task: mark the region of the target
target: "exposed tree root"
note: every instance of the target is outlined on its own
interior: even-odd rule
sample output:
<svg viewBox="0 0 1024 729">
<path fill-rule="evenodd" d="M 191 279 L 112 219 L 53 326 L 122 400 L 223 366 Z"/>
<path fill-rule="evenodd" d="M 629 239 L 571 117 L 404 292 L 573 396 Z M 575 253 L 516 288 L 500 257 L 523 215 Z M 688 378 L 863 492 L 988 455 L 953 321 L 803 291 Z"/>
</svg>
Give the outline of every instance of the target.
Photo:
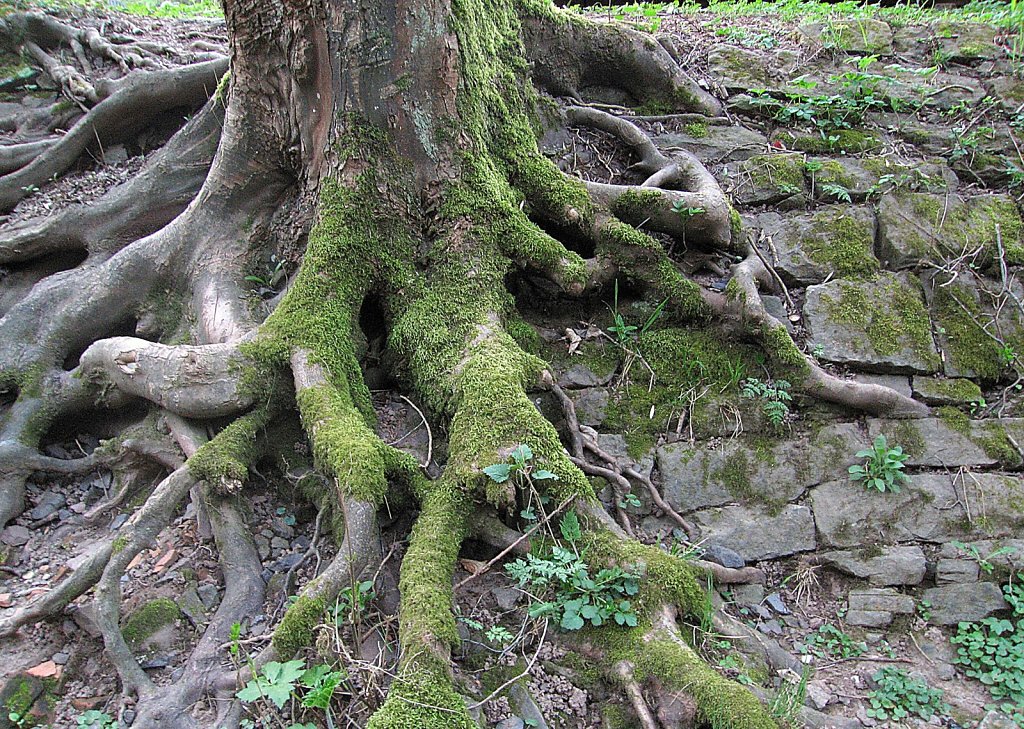
<svg viewBox="0 0 1024 729">
<path fill-rule="evenodd" d="M 110 256 L 126 245 L 158 230 L 179 214 L 194 197 L 202 185 L 219 142 L 223 116 L 223 104 L 213 99 L 155 154 L 139 174 L 88 205 L 74 205 L 49 216 L 8 227 L 0 241 L 0 264 L 23 262 L 49 254 L 72 250 L 83 250 L 96 257 Z"/>
<path fill-rule="evenodd" d="M 563 96 L 578 100 L 596 87 L 614 87 L 633 97 L 634 104 L 649 106 L 654 113 L 680 110 L 695 111 L 714 116 L 721 110 L 721 104 L 687 75 L 664 49 L 651 37 L 619 23 L 600 23 L 573 15 L 560 14 L 556 19 L 540 4 L 531 4 L 523 16 L 524 39 L 528 58 L 534 63 L 534 80 L 555 96 Z"/>
<path fill-rule="evenodd" d="M 654 230 L 681 236 L 687 242 L 727 250 L 734 247 L 731 216 L 732 209 L 723 191 L 709 171 L 691 154 L 682 150 L 674 152 L 672 158 L 661 153 L 654 145 L 648 135 L 626 119 L 596 109 L 584 107 L 570 107 L 565 112 L 568 123 L 575 126 L 588 126 L 614 134 L 640 159 L 632 168 L 648 176 L 641 186 L 616 185 L 594 182 L 585 183 L 592 198 L 627 223 L 647 226 Z M 674 206 L 701 213 L 679 214 L 673 210 Z"/>
<path fill-rule="evenodd" d="M 252 393 L 243 391 L 236 374 L 241 365 L 238 345 L 233 343 L 196 346 L 185 345 L 167 346 L 131 337 L 118 337 L 97 341 L 85 351 L 80 360 L 80 372 L 84 377 L 100 378 L 128 395 L 144 398 L 168 411 L 184 417 L 219 417 L 236 414 L 249 408 L 253 403 Z"/>
<path fill-rule="evenodd" d="M 167 70 L 142 73 L 130 77 L 127 83 L 89 111 L 55 144 L 49 147 L 24 167 L 0 178 L 0 212 L 9 210 L 32 190 L 66 171 L 88 147 L 98 140 L 103 145 L 113 144 L 120 139 L 129 138 L 143 129 L 158 115 L 175 108 L 197 109 L 211 97 L 227 67 L 227 59 Z"/>
</svg>

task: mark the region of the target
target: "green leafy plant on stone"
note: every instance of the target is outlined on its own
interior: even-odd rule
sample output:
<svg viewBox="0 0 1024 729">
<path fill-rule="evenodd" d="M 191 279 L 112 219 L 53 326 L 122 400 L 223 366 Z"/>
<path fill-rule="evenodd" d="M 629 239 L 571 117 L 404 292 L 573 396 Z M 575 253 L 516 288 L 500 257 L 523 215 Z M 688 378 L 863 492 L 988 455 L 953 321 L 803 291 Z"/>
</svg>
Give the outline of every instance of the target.
<svg viewBox="0 0 1024 729">
<path fill-rule="evenodd" d="M 943 700 L 943 691 L 929 687 L 922 679 L 912 677 L 903 669 L 889 666 L 881 669 L 871 676 L 877 687 L 867 694 L 870 707 L 866 709 L 867 716 L 880 721 L 899 721 L 916 716 L 926 721 L 936 715 L 941 716 L 949 712 L 949 706 Z"/>
<path fill-rule="evenodd" d="M 844 186 L 834 183 L 821 183 L 820 188 L 822 193 L 827 196 L 841 202 L 851 203 L 852 199 L 849 190 Z"/>
<path fill-rule="evenodd" d="M 902 484 L 910 483 L 910 478 L 904 473 L 905 461 L 909 458 L 900 446 L 889 447 L 885 434 L 879 434 L 875 439 L 871 448 L 858 451 L 855 457 L 865 459 L 863 464 L 849 466 L 850 479 L 856 482 L 863 481 L 866 489 L 884 492 L 900 493 Z"/>
<path fill-rule="evenodd" d="M 1008 546 L 999 547 L 983 557 L 976 546 L 953 540 L 950 544 L 962 553 L 978 563 L 980 569 L 987 575 L 991 575 L 994 571 L 995 565 L 991 560 L 1004 555 L 1013 554 L 1017 552 L 1016 548 Z"/>
<path fill-rule="evenodd" d="M 117 729 L 117 721 L 104 712 L 93 709 L 84 712 L 76 718 L 76 726 L 80 728 L 88 727 L 91 729 Z"/>
<path fill-rule="evenodd" d="M 748 378 L 743 381 L 741 391 L 743 397 L 758 400 L 761 404 L 761 410 L 768 422 L 777 430 L 781 429 L 791 415 L 789 404 L 793 399 L 789 391 L 791 386 L 788 381 L 779 379 L 763 381 L 756 378 Z"/>
<path fill-rule="evenodd" d="M 834 659 L 847 659 L 859 657 L 868 651 L 866 643 L 856 641 L 839 628 L 829 623 L 825 623 L 803 641 L 804 647 L 801 652 L 821 658 Z"/>
<path fill-rule="evenodd" d="M 1024 727 L 1024 581 L 1024 573 L 1019 573 L 1003 589 L 1004 598 L 1012 612 L 1010 618 L 989 617 L 977 622 L 959 622 L 957 633 L 950 641 L 958 648 L 955 663 L 966 667 L 966 674 L 978 680 L 987 687 L 990 694 L 996 703 L 993 707 L 1005 712 L 1019 727 Z"/>
<path fill-rule="evenodd" d="M 578 630 L 588 623 L 597 627 L 611 620 L 622 626 L 637 626 L 638 617 L 631 599 L 639 591 L 639 576 L 618 567 L 603 568 L 593 572 L 578 547 L 581 531 L 578 519 L 573 512 L 561 519 L 560 532 L 573 549 L 557 545 L 551 547 L 548 557 L 540 557 L 530 554 L 505 566 L 506 572 L 522 587 L 527 587 L 535 599 L 528 612 L 531 617 L 554 618 L 563 630 Z"/>
</svg>

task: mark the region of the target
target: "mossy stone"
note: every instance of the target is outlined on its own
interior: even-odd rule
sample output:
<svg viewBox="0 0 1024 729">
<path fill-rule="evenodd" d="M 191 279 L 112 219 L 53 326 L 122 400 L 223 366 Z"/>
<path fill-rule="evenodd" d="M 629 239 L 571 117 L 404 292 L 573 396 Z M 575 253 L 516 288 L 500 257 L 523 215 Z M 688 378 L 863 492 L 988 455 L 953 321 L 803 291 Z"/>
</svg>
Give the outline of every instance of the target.
<svg viewBox="0 0 1024 729">
<path fill-rule="evenodd" d="M 122 626 L 122 632 L 127 643 L 134 649 L 139 648 L 162 628 L 172 624 L 181 617 L 181 612 L 179 607 L 174 601 L 167 598 L 157 598 L 149 601 L 134 611 L 127 617 Z"/>
<path fill-rule="evenodd" d="M 876 372 L 901 372 L 931 374 L 937 371 L 941 364 L 932 337 L 930 320 L 924 304 L 920 283 L 914 278 L 885 273 L 870 281 L 838 280 L 808 288 L 804 312 L 814 347 L 820 347 L 825 360 Z"/>
</svg>

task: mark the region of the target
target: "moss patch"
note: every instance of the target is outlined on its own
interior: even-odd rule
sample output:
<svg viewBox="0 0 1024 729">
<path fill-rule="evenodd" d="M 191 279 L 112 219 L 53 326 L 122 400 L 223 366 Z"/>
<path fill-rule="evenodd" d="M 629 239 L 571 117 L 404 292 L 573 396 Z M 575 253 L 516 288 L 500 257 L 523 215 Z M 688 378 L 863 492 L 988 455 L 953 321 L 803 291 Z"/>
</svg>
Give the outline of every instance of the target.
<svg viewBox="0 0 1024 729">
<path fill-rule="evenodd" d="M 122 627 L 122 632 L 126 642 L 133 648 L 137 648 L 164 626 L 174 623 L 182 615 L 178 606 L 173 600 L 165 598 L 158 598 L 148 602 L 132 613 L 125 621 Z"/>
<path fill-rule="evenodd" d="M 833 209 L 814 214 L 812 233 L 800 239 L 800 247 L 813 262 L 829 267 L 838 277 L 849 278 L 864 278 L 872 275 L 879 270 L 880 265 L 873 252 L 874 240 L 873 230 L 860 223 L 857 218 L 851 216 L 843 209 Z"/>
<path fill-rule="evenodd" d="M 709 330 L 670 328 L 648 332 L 637 340 L 637 347 L 655 374 L 654 386 L 649 389 L 650 371 L 636 361 L 630 369 L 628 377 L 613 394 L 604 420 L 609 430 L 625 435 L 630 457 L 640 458 L 654 446 L 658 434 L 666 431 L 690 401 L 680 398 L 693 387 L 708 386 L 712 395 L 719 395 L 726 389 L 725 397 L 738 397 L 737 383 L 747 374 L 758 371 L 764 359 L 760 352 L 748 346 L 722 340 L 720 336 Z"/>
<path fill-rule="evenodd" d="M 933 348 L 930 320 L 919 291 L 895 277 L 883 277 L 870 284 L 859 284 L 843 281 L 839 282 L 839 299 L 823 294 L 821 299 L 830 318 L 837 323 L 855 327 L 866 335 L 868 341 L 876 353 L 882 356 L 894 355 L 909 346 L 924 362 L 937 369 L 940 362 Z"/>
</svg>

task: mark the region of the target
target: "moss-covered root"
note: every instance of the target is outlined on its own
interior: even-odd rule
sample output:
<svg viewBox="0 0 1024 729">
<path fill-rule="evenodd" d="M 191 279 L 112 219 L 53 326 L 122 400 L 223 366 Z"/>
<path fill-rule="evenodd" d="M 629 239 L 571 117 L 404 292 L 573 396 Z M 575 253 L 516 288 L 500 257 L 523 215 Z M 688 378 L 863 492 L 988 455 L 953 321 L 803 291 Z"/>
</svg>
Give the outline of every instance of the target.
<svg viewBox="0 0 1024 729">
<path fill-rule="evenodd" d="M 595 216 L 594 228 L 589 232 L 596 242 L 595 256 L 611 263 L 602 268 L 606 278 L 611 279 L 620 273 L 648 287 L 657 295 L 668 299 L 667 312 L 685 321 L 707 322 L 713 314 L 713 309 L 705 299 L 707 294 L 702 288 L 683 274 L 675 265 L 659 242 L 636 228 L 605 212 L 598 212 Z"/>
<path fill-rule="evenodd" d="M 364 573 L 370 572 L 380 559 L 380 553 L 376 519 L 377 504 L 343 496 L 340 509 L 344 533 L 337 554 L 330 564 L 320 575 L 305 586 L 296 600 L 288 609 L 273 635 L 272 644 L 276 657 L 282 660 L 290 659 L 299 650 L 313 643 L 315 628 L 324 620 L 325 612 L 341 592 L 351 586 L 353 580 L 359 581 Z"/>
<path fill-rule="evenodd" d="M 369 721 L 368 729 L 477 729 L 463 701 L 453 687 L 449 654 L 459 640 L 452 608 L 452 579 L 459 548 L 465 535 L 471 500 L 461 487 L 453 483 L 447 476 L 430 485 L 428 492 L 422 495 L 422 510 L 412 531 L 408 550 L 402 562 L 400 578 L 400 636 L 402 653 L 397 674 L 384 704 Z"/>
<path fill-rule="evenodd" d="M 693 111 L 713 116 L 721 112 L 721 103 L 685 74 L 669 53 L 650 35 L 618 23 L 599 23 L 577 14 L 556 9 L 550 0 L 519 0 L 514 4 L 522 17 L 527 58 L 534 64 L 533 78 L 554 95 L 579 98 L 579 90 L 591 84 L 617 87 L 636 99 L 642 112 L 660 114 L 678 111 Z"/>
<path fill-rule="evenodd" d="M 261 406 L 231 423 L 205 444 L 188 460 L 188 467 L 196 481 L 205 481 L 217 487 L 223 493 L 237 493 L 248 478 L 248 470 L 259 457 L 259 437 L 278 410 L 277 402 Z"/>
<path fill-rule="evenodd" d="M 612 211 L 619 218 L 634 225 L 645 224 L 651 229 L 682 237 L 686 242 L 740 252 L 745 247 L 732 230 L 732 209 L 724 192 L 714 177 L 696 157 L 686 151 L 677 151 L 671 158 L 662 154 L 644 131 L 626 119 L 593 108 L 575 107 L 567 110 L 567 120 L 573 124 L 590 126 L 615 135 L 627 145 L 641 160 L 633 168 L 649 176 L 642 186 L 620 185 L 590 182 L 585 183 L 586 189 L 597 204 Z M 688 210 L 690 214 L 680 214 L 675 211 L 680 208 Z"/>
<path fill-rule="evenodd" d="M 859 383 L 835 377 L 824 370 L 812 359 L 800 351 L 783 324 L 769 314 L 764 307 L 757 286 L 759 281 L 769 286 L 773 285 L 769 272 L 754 252 L 750 251 L 742 262 L 732 267 L 733 277 L 726 289 L 725 296 L 705 291 L 704 296 L 719 316 L 736 324 L 760 345 L 770 360 L 775 371 L 787 377 L 798 391 L 810 396 L 870 414 L 910 417 L 925 417 L 928 413 L 928 406 L 884 386 Z"/>
<path fill-rule="evenodd" d="M 777 729 L 778 725 L 769 712 L 747 688 L 723 677 L 707 664 L 681 637 L 676 627 L 674 611 L 666 607 L 656 613 L 649 628 L 638 628 L 627 631 L 609 652 L 609 663 L 613 666 L 626 662 L 632 665 L 631 679 L 649 682 L 658 687 L 657 693 L 660 704 L 670 704 L 674 694 L 682 694 L 691 698 L 699 721 L 717 729 Z M 618 672 L 617 678 L 625 674 Z"/>
</svg>

